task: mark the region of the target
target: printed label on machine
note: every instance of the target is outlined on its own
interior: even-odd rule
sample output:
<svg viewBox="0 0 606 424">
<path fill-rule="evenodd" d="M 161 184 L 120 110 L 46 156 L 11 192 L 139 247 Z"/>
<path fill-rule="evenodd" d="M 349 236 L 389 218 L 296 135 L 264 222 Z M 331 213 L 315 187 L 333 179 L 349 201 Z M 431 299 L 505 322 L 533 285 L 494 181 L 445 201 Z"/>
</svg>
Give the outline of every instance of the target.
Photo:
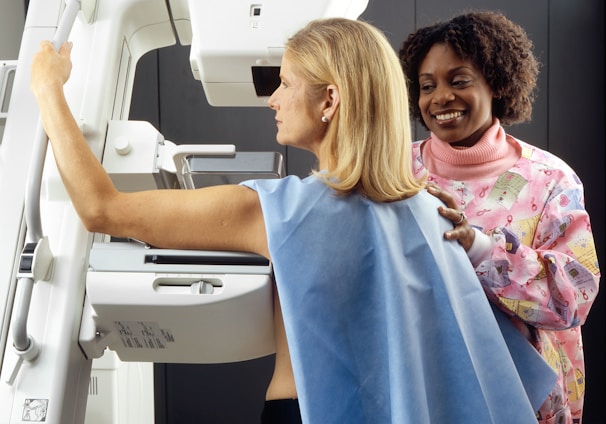
<svg viewBox="0 0 606 424">
<path fill-rule="evenodd" d="M 157 322 L 129 321 L 114 321 L 115 327 L 119 335 L 124 347 L 138 349 L 166 349 L 168 343 L 176 342 L 172 333 L 169 329 L 161 329 Z"/>
<path fill-rule="evenodd" d="M 46 421 L 49 399 L 26 399 L 24 405 L 22 417 L 22 421 L 29 422 L 42 422 Z"/>
</svg>

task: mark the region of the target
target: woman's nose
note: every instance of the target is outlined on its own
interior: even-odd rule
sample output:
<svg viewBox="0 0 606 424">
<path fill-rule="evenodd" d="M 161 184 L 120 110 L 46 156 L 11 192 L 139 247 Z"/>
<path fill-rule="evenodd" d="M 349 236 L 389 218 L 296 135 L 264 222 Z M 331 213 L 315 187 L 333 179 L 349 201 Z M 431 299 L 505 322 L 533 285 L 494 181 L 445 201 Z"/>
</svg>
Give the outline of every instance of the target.
<svg viewBox="0 0 606 424">
<path fill-rule="evenodd" d="M 270 108 L 270 109 L 275 110 L 277 109 L 277 97 L 276 92 L 277 94 L 278 89 L 276 89 L 269 98 L 267 103 Z"/>
<path fill-rule="evenodd" d="M 449 86 L 442 85 L 437 87 L 434 92 L 433 95 L 434 102 L 441 104 L 445 104 L 455 99 L 455 96 L 452 90 Z"/>
</svg>

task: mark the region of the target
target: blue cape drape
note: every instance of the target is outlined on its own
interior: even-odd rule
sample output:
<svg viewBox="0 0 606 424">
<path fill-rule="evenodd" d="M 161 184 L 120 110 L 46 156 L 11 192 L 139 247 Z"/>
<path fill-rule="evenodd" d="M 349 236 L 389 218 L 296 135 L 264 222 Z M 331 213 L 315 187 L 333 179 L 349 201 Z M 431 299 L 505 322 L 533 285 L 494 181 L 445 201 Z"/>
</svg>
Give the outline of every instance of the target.
<svg viewBox="0 0 606 424">
<path fill-rule="evenodd" d="M 303 422 L 316 424 L 343 423 L 416 423 L 536 423 L 535 413 L 555 383 L 555 374 L 502 313 L 492 309 L 465 253 L 458 243 L 444 240 L 443 234 L 453 224 L 438 215 L 439 201 L 424 191 L 405 201 L 378 204 L 358 195 L 338 196 L 316 177 L 243 182 L 259 193 L 294 372 Z"/>
</svg>

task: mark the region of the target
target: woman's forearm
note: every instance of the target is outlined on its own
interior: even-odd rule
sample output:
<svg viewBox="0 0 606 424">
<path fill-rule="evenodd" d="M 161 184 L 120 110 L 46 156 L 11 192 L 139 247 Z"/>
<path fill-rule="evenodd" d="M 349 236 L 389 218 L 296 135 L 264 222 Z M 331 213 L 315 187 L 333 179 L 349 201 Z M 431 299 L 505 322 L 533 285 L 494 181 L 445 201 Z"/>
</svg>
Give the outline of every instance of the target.
<svg viewBox="0 0 606 424">
<path fill-rule="evenodd" d="M 61 178 L 78 214 L 87 228 L 99 223 L 102 219 L 103 209 L 111 198 L 117 192 L 111 180 L 89 147 L 72 114 L 63 93 L 63 87 L 59 85 L 48 85 L 38 88 L 34 93 L 37 99 L 43 124 L 52 146 L 53 152 Z"/>
</svg>

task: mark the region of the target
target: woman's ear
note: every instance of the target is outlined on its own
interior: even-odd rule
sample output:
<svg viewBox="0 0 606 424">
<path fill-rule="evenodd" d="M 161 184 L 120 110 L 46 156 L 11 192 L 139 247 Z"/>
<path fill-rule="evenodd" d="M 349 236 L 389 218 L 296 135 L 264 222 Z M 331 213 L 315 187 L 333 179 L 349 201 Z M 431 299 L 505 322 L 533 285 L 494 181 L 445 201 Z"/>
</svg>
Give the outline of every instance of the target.
<svg viewBox="0 0 606 424">
<path fill-rule="evenodd" d="M 322 113 L 322 115 L 326 117 L 328 121 L 332 121 L 340 104 L 340 97 L 339 88 L 335 85 L 331 84 L 326 87 L 325 96 Z"/>
</svg>

